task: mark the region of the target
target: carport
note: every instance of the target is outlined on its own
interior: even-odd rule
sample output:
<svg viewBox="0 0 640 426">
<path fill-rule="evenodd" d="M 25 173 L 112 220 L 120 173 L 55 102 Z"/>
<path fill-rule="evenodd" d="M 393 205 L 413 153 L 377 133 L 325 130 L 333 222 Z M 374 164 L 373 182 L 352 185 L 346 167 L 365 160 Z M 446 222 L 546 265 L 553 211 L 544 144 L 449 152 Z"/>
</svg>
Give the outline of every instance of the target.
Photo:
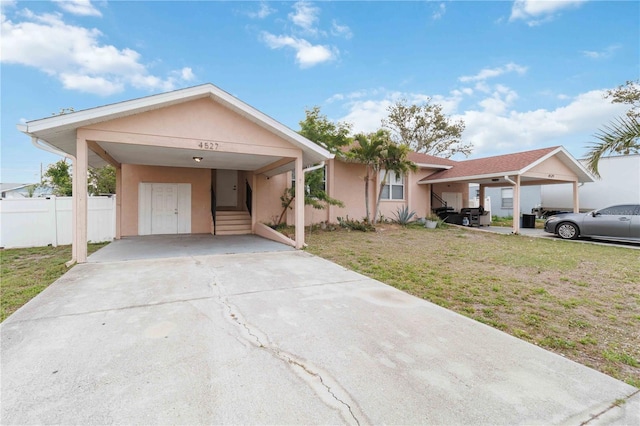
<svg viewBox="0 0 640 426">
<path fill-rule="evenodd" d="M 211 84 L 199 86 L 31 121 L 17 127 L 30 137 L 35 146 L 69 158 L 73 164 L 73 257 L 79 264 L 87 261 L 87 184 L 89 167 L 101 167 L 110 163 L 116 170 L 116 237 L 161 234 L 217 234 L 216 215 L 224 212 L 238 215 L 227 232 L 257 234 L 301 248 L 304 244 L 304 182 L 305 168 L 332 158 L 332 154 L 268 116 Z M 295 240 L 287 240 L 262 223 L 269 222 L 274 205 L 279 205 L 280 189 L 285 182 L 287 171 L 295 171 Z"/>
<path fill-rule="evenodd" d="M 562 147 L 552 147 L 542 149 L 458 162 L 454 167 L 437 172 L 419 181 L 420 185 L 431 185 L 432 192 L 436 193 L 438 186 L 456 184 L 479 184 L 479 200 L 485 200 L 485 187 L 502 187 L 509 186 L 513 187 L 513 233 L 520 234 L 520 223 L 518 219 L 520 215 L 520 190 L 522 186 L 568 183 L 573 184 L 573 206 L 574 212 L 579 212 L 579 202 L 578 189 L 580 184 L 587 182 L 593 182 L 593 178 L 585 168 L 570 154 Z"/>
</svg>

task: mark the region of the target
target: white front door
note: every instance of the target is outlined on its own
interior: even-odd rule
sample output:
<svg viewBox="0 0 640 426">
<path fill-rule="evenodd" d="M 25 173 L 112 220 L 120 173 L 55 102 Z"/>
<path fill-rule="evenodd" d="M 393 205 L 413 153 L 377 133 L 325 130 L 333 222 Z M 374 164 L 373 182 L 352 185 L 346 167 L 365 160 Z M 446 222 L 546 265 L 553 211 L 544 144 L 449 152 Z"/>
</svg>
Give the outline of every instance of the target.
<svg viewBox="0 0 640 426">
<path fill-rule="evenodd" d="M 219 207 L 237 207 L 237 195 L 238 175 L 237 170 L 222 170 L 218 169 L 216 172 L 216 205 Z"/>
<path fill-rule="evenodd" d="M 177 184 L 152 184 L 151 229 L 151 234 L 176 234 L 178 231 L 178 207 Z"/>
<path fill-rule="evenodd" d="M 191 184 L 154 183 L 139 183 L 138 224 L 138 235 L 191 233 Z"/>
<path fill-rule="evenodd" d="M 462 193 L 444 192 L 442 194 L 442 199 L 446 202 L 448 207 L 453 207 L 455 211 L 459 211 L 463 208 L 462 197 Z"/>
</svg>

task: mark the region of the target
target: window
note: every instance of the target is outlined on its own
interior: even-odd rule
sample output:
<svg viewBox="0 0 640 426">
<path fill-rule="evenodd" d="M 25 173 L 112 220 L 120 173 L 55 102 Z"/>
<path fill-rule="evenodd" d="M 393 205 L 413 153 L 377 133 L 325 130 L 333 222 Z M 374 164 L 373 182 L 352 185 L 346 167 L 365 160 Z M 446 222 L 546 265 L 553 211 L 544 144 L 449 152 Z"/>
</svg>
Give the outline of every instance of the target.
<svg viewBox="0 0 640 426">
<path fill-rule="evenodd" d="M 501 208 L 507 209 L 508 208 L 513 208 L 513 188 L 502 188 L 501 193 Z"/>
<path fill-rule="evenodd" d="M 618 215 L 623 216 L 636 214 L 637 206 L 635 205 L 619 205 L 615 206 L 612 206 L 598 211 L 598 214 L 603 215 Z"/>
<path fill-rule="evenodd" d="M 404 176 L 401 174 L 397 174 L 393 171 L 389 171 L 385 184 L 382 191 L 381 200 L 404 200 Z M 385 169 L 380 171 L 379 179 L 383 180 L 385 173 Z"/>
<path fill-rule="evenodd" d="M 326 174 L 327 168 L 326 164 L 323 168 L 319 169 L 309 172 L 305 175 L 305 182 L 306 190 L 307 194 L 312 194 L 315 192 L 321 191 L 326 192 Z M 295 188 L 296 179 L 295 174 L 295 170 L 293 170 L 291 174 L 291 188 Z"/>
</svg>

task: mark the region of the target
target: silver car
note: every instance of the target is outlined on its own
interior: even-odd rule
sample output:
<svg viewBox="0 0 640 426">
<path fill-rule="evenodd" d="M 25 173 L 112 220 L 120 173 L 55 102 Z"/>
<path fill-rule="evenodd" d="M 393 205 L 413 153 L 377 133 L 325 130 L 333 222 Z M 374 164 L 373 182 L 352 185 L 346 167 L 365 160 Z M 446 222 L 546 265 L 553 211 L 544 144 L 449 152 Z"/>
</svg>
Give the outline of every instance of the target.
<svg viewBox="0 0 640 426">
<path fill-rule="evenodd" d="M 586 213 L 571 213 L 555 215 L 547 219 L 544 228 L 546 232 L 553 233 L 564 239 L 576 239 L 580 237 L 587 237 L 599 239 L 607 239 L 623 241 L 640 242 L 640 204 L 625 204 L 612 206 Z"/>
</svg>

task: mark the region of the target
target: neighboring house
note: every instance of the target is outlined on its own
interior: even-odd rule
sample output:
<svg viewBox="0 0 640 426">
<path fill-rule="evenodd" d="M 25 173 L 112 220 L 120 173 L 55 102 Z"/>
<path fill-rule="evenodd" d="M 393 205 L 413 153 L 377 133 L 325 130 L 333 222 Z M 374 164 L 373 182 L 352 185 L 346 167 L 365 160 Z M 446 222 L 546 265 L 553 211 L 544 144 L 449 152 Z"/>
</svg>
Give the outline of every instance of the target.
<svg viewBox="0 0 640 426">
<path fill-rule="evenodd" d="M 46 196 L 52 194 L 52 188 L 38 184 L 3 183 L 0 183 L 0 192 L 1 198 L 34 198 Z M 29 191 L 31 186 L 36 186 L 31 196 L 29 195 Z"/>
<path fill-rule="evenodd" d="M 491 206 L 485 206 L 485 208 L 490 209 L 492 215 L 500 217 L 513 217 L 513 187 L 509 187 L 495 188 L 494 187 L 486 188 L 485 192 L 485 196 L 490 198 L 491 202 Z M 520 213 L 530 214 L 533 209 L 540 204 L 541 196 L 541 185 L 534 185 L 532 186 L 523 186 L 521 189 Z M 479 185 L 473 183 L 470 187 L 470 198 L 477 197 L 479 192 Z M 571 185 L 563 184 L 571 191 Z M 551 187 L 551 185 L 546 185 L 545 187 Z"/>
<path fill-rule="evenodd" d="M 335 222 L 340 215 L 360 219 L 365 216 L 364 191 L 364 166 L 334 158 L 333 154 L 212 84 L 199 86 L 28 122 L 17 127 L 43 149 L 71 158 L 73 162 L 75 233 L 72 252 L 76 261 L 85 263 L 87 255 L 87 167 L 100 167 L 111 163 L 116 169 L 116 237 L 180 233 L 253 233 L 301 248 L 304 244 L 304 223 L 328 221 Z M 487 187 L 511 184 L 514 189 L 513 210 L 518 213 L 520 186 L 544 183 L 572 182 L 574 187 L 591 179 L 582 166 L 561 147 L 475 160 L 456 161 L 415 153 L 409 155 L 419 169 L 404 176 L 391 175 L 381 201 L 381 213 L 388 218 L 402 205 L 425 217 L 436 207 L 446 204 L 458 210 L 468 206 L 469 183 L 479 183 L 482 200 Z M 328 195 L 344 202 L 346 207 L 330 206 L 321 212 L 304 206 L 305 169 L 321 164 L 326 164 L 326 184 Z M 295 240 L 289 240 L 266 225 L 282 212 L 280 197 L 285 189 L 291 186 L 292 172 L 295 172 L 295 200 L 289 222 L 295 226 Z M 375 206 L 379 175 L 370 186 L 371 212 Z M 514 233 L 519 231 L 518 221 L 514 221 Z"/>
<path fill-rule="evenodd" d="M 600 178 L 596 178 L 593 182 L 587 182 L 579 186 L 580 211 L 590 211 L 618 204 L 640 204 L 640 154 L 604 157 L 600 159 L 599 166 Z M 560 184 L 554 185 L 537 185 L 524 188 L 521 194 L 521 213 L 537 213 L 542 217 L 546 212 L 569 211 L 573 209 L 572 190 L 571 184 Z M 499 216 L 510 216 L 512 212 L 507 199 L 512 191 L 511 186 L 502 188 L 487 188 L 486 194 L 491 197 L 492 214 Z M 578 161 L 586 167 L 586 159 Z M 469 190 L 475 194 L 476 188 L 472 186 Z"/>
</svg>

